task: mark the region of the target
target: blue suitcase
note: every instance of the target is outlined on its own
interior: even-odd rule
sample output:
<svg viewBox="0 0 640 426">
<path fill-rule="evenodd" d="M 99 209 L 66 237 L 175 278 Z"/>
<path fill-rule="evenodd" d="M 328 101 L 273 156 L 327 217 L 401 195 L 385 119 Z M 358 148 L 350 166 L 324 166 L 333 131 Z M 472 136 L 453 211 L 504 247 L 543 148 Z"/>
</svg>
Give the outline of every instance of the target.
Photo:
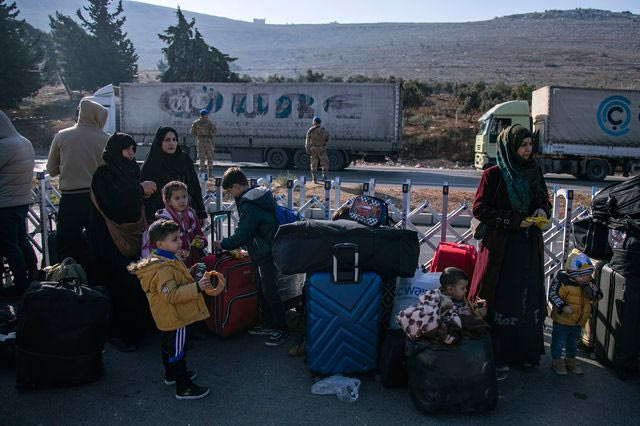
<svg viewBox="0 0 640 426">
<path fill-rule="evenodd" d="M 367 372 L 377 368 L 377 363 L 380 317 L 381 279 L 378 274 L 371 272 L 360 272 L 358 266 L 358 251 L 356 244 L 337 244 L 334 250 L 333 271 L 310 274 L 307 283 L 307 365 L 312 372 L 325 375 Z"/>
</svg>

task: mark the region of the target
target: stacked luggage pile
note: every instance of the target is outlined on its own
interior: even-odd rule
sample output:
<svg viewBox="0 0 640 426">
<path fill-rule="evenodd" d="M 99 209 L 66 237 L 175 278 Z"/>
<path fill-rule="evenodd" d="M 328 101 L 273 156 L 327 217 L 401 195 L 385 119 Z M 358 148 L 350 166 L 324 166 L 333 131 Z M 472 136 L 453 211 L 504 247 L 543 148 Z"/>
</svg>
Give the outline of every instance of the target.
<svg viewBox="0 0 640 426">
<path fill-rule="evenodd" d="M 370 209 L 372 214 L 367 216 L 357 198 L 346 220 L 326 221 L 303 221 L 281 226 L 274 240 L 273 253 L 277 265 L 284 274 L 306 273 L 307 364 L 310 371 L 322 376 L 363 373 L 379 369 L 383 385 L 387 387 L 408 386 L 409 394 L 417 409 L 426 413 L 459 412 L 481 412 L 493 409 L 497 402 L 497 385 L 490 338 L 486 336 L 476 340 L 464 337 L 457 345 L 445 345 L 425 340 L 411 341 L 399 327 L 394 314 L 417 302 L 420 295 L 439 286 L 440 271 L 449 266 L 458 266 L 472 276 L 476 257 L 475 247 L 464 244 L 440 243 L 429 271 L 418 268 L 419 245 L 416 232 L 386 226 L 386 211 L 383 207 Z M 376 205 L 374 197 L 367 197 L 366 205 Z"/>
<path fill-rule="evenodd" d="M 622 379 L 637 374 L 640 345 L 640 264 L 638 260 L 640 253 L 640 175 L 620 183 L 604 188 L 593 198 L 590 216 L 574 223 L 574 235 L 576 247 L 592 258 L 600 259 L 601 268 L 599 282 L 603 297 L 598 303 L 594 320 L 590 324 L 591 339 L 594 351 L 599 360 L 612 366 Z"/>
</svg>

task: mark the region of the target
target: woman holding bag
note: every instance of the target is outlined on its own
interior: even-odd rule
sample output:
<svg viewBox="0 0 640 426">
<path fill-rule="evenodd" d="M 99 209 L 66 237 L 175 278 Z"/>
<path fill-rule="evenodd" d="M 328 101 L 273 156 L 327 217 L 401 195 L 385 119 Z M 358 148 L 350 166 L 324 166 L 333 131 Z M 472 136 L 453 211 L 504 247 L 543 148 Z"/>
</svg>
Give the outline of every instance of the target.
<svg viewBox="0 0 640 426">
<path fill-rule="evenodd" d="M 514 125 L 502 130 L 498 139 L 497 165 L 484 170 L 473 204 L 473 216 L 482 223 L 486 230 L 482 240 L 469 294 L 470 298 L 479 297 L 487 301 L 488 311 L 487 320 L 490 324 L 497 370 L 503 372 L 509 371 L 509 364 L 528 366 L 539 364 L 540 355 L 544 354 L 543 325 L 547 312 L 544 285 L 544 257 L 542 231 L 527 217 L 549 217 L 550 205 L 545 181 L 535 158 L 531 133 L 524 126 Z"/>
<path fill-rule="evenodd" d="M 144 212 L 143 198 L 152 194 L 156 189 L 155 183 L 147 181 L 140 183 L 140 169 L 135 160 L 136 144 L 132 137 L 123 133 L 116 133 L 110 137 L 103 153 L 104 164 L 97 169 L 92 178 L 90 199 L 92 203 L 88 233 L 91 259 L 90 282 L 94 285 L 103 285 L 108 289 L 112 304 L 111 331 L 111 343 L 120 351 L 132 351 L 137 349 L 137 345 L 151 321 L 148 303 L 137 278 L 126 270 L 127 265 L 139 258 L 142 235 L 147 227 Z"/>
</svg>

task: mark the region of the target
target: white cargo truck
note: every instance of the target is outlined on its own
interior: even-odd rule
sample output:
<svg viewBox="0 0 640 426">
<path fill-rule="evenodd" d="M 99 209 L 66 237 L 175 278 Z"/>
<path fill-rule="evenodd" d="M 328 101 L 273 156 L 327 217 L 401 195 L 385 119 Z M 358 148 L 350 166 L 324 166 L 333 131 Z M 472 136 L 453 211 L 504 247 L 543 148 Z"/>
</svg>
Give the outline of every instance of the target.
<svg viewBox="0 0 640 426">
<path fill-rule="evenodd" d="M 328 154 L 331 170 L 341 170 L 357 159 L 383 160 L 385 156 L 397 158 L 402 130 L 402 94 L 400 84 L 374 83 L 164 83 L 127 84 L 119 86 L 119 124 L 114 128 L 105 128 L 111 132 L 115 130 L 131 134 L 140 145 L 139 156 L 144 155 L 159 126 L 170 126 L 176 128 L 181 143 L 191 147 L 195 147 L 195 140 L 189 133 L 192 122 L 198 117 L 201 109 L 209 109 L 209 119 L 216 125 L 215 153 L 228 153 L 234 162 L 267 162 L 270 167 L 280 169 L 292 167 L 308 169 L 309 159 L 304 148 L 305 136 L 314 116 L 319 116 L 330 135 Z M 109 91 L 107 86 L 88 98 L 103 103 L 98 95 Z M 116 116 L 115 99 L 107 102 L 113 107 L 112 116 Z"/>
<path fill-rule="evenodd" d="M 538 159 L 544 173 L 567 173 L 582 179 L 600 181 L 619 170 L 626 174 L 640 170 L 640 91 L 545 86 L 533 92 L 531 109 L 526 101 L 510 101 L 495 106 L 480 118 L 481 128 L 476 138 L 475 155 L 475 167 L 481 169 L 496 163 L 497 136 L 501 129 L 513 124 L 521 124 L 533 130 L 538 142 Z"/>
</svg>

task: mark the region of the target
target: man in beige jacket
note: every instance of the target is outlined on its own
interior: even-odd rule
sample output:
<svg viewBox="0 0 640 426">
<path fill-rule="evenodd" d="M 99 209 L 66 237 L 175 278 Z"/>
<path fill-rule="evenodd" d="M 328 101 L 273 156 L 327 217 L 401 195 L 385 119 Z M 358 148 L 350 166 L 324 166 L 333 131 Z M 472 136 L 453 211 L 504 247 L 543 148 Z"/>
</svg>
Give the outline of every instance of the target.
<svg viewBox="0 0 640 426">
<path fill-rule="evenodd" d="M 51 145 L 47 163 L 47 171 L 52 177 L 59 176 L 59 187 L 62 196 L 60 201 L 58 213 L 56 246 L 57 250 L 57 261 L 61 261 L 67 257 L 72 257 L 87 269 L 88 267 L 87 244 L 81 237 L 83 229 L 88 227 L 90 207 L 90 199 L 89 195 L 92 177 L 96 169 L 104 163 L 102 156 L 109 135 L 102 130 L 107 120 L 108 110 L 99 104 L 86 99 L 81 101 L 77 123 L 73 126 L 59 131 L 55 136 Z"/>
</svg>

